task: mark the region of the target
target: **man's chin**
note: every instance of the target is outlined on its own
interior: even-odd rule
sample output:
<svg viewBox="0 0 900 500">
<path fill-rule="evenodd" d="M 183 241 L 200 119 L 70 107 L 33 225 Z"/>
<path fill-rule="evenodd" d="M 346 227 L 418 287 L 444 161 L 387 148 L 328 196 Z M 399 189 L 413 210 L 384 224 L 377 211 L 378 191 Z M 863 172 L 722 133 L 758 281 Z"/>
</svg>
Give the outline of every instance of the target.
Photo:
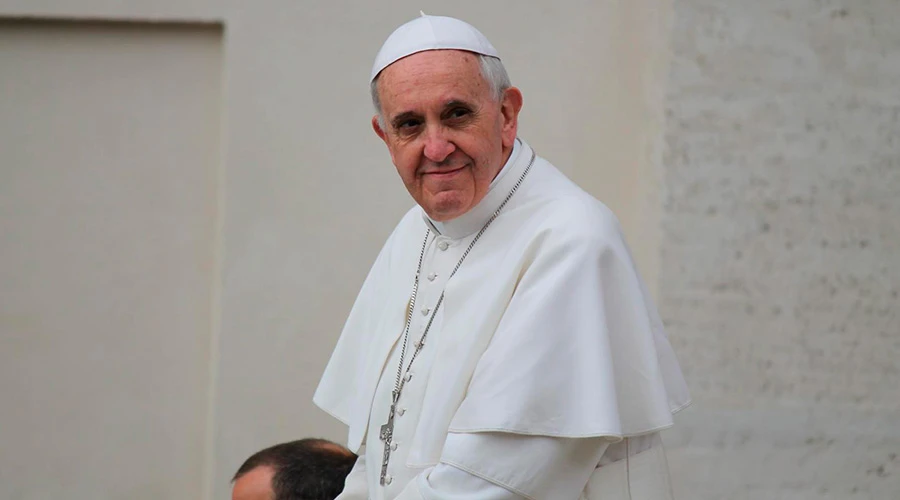
<svg viewBox="0 0 900 500">
<path fill-rule="evenodd" d="M 454 219 L 464 214 L 469 209 L 460 200 L 444 200 L 439 202 L 429 204 L 428 208 L 423 208 L 428 216 L 433 220 L 439 222 L 446 222 Z"/>
</svg>

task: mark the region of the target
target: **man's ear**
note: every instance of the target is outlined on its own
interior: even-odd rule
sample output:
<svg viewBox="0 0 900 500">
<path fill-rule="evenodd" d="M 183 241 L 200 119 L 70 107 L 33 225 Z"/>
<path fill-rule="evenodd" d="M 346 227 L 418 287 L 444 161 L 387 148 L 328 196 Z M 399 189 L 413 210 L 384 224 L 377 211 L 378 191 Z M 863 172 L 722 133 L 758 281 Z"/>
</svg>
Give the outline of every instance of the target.
<svg viewBox="0 0 900 500">
<path fill-rule="evenodd" d="M 517 121 L 518 115 L 523 105 L 523 96 L 520 90 L 515 87 L 510 87 L 504 91 L 504 95 L 501 104 L 501 113 L 503 117 L 502 133 L 503 143 L 504 147 L 512 147 L 517 134 Z"/>
<path fill-rule="evenodd" d="M 372 117 L 372 127 L 376 134 L 383 142 L 387 143 L 386 133 L 381 126 L 378 114 Z"/>
</svg>

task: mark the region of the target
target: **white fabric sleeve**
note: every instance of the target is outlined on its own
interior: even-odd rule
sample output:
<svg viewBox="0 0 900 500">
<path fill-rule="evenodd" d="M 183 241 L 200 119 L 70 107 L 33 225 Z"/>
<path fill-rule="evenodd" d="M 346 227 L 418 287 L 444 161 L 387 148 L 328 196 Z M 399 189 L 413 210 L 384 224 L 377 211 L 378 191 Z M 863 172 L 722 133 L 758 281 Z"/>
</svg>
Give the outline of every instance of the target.
<svg viewBox="0 0 900 500">
<path fill-rule="evenodd" d="M 367 500 L 368 496 L 367 473 L 365 455 L 365 446 L 359 450 L 359 457 L 347 477 L 345 483 L 343 491 L 335 500 Z"/>
<path fill-rule="evenodd" d="M 609 443 L 606 438 L 563 438 L 496 433 L 464 433 L 448 435 L 439 465 L 424 472 L 408 485 L 397 499 L 450 500 L 472 499 L 477 500 L 568 499 L 578 499 Z"/>
</svg>

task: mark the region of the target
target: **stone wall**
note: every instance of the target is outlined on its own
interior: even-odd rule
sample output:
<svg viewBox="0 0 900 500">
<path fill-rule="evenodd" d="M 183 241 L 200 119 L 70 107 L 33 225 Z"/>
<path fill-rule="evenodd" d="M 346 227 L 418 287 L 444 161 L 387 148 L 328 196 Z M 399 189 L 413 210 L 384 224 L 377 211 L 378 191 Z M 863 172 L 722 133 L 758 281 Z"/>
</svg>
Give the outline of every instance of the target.
<svg viewBox="0 0 900 500">
<path fill-rule="evenodd" d="M 846 2 L 818 1 L 674 0 L 673 57 L 666 101 L 667 130 L 664 169 L 660 306 L 696 400 L 667 435 L 677 494 L 680 499 L 900 499 L 900 194 L 900 1 L 888 0 Z"/>
</svg>

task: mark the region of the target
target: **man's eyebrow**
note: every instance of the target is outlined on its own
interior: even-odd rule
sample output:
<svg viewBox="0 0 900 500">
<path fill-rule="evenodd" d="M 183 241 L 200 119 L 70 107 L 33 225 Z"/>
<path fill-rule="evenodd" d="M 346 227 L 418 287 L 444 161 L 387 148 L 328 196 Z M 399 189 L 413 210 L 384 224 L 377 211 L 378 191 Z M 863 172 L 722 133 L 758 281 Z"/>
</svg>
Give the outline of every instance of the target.
<svg viewBox="0 0 900 500">
<path fill-rule="evenodd" d="M 474 108 L 473 104 L 461 99 L 453 99 L 446 102 L 443 109 L 455 108 L 453 107 L 465 107 L 470 109 Z"/>
<path fill-rule="evenodd" d="M 421 115 L 412 111 L 406 111 L 394 116 L 390 121 L 391 126 L 394 128 L 398 128 L 404 122 L 411 119 L 421 119 Z M 451 99 L 444 103 L 443 108 L 446 111 L 455 108 L 464 107 L 470 109 L 475 109 L 475 105 L 473 103 L 460 99 Z"/>
</svg>

